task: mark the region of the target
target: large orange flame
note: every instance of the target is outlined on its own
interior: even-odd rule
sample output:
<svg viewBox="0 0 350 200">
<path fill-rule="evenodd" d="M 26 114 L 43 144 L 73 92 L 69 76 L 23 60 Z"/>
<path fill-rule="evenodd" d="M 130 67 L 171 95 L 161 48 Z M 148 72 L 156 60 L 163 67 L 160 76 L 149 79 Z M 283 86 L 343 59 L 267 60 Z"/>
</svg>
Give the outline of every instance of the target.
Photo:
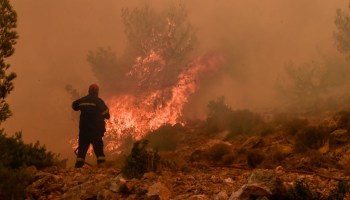
<svg viewBox="0 0 350 200">
<path fill-rule="evenodd" d="M 221 59 L 217 56 L 211 55 L 207 55 L 193 60 L 182 72 L 177 75 L 177 80 L 175 84 L 162 87 L 153 90 L 148 88 L 140 92 L 114 96 L 107 101 L 110 109 L 111 118 L 107 123 L 107 131 L 105 135 L 106 145 L 106 150 L 110 152 L 117 152 L 122 140 L 131 137 L 136 140 L 144 137 L 148 132 L 156 129 L 165 124 L 169 124 L 173 125 L 177 123 L 183 124 L 182 117 L 182 112 L 184 105 L 188 102 L 191 95 L 194 94 L 198 86 L 199 74 L 205 71 L 216 68 Z M 150 75 L 161 71 L 167 65 L 161 56 L 152 50 L 147 56 L 137 58 L 135 64 L 132 69 L 128 74 L 130 76 L 137 76 L 139 81 L 137 87 L 143 87 L 147 80 Z"/>
<path fill-rule="evenodd" d="M 106 102 L 109 107 L 111 118 L 106 122 L 107 128 L 104 138 L 106 144 L 105 148 L 107 152 L 114 153 L 120 152 L 119 148 L 125 139 L 130 138 L 135 140 L 142 139 L 148 132 L 156 129 L 165 124 L 169 124 L 174 125 L 178 123 L 184 124 L 182 113 L 184 105 L 189 101 L 191 95 L 195 93 L 198 87 L 199 79 L 199 75 L 203 72 L 217 68 L 218 64 L 222 61 L 221 57 L 214 55 L 207 55 L 193 59 L 188 66 L 184 67 L 184 70 L 176 75 L 174 84 L 158 85 L 162 81 L 153 80 L 158 78 L 166 66 L 167 63 L 162 58 L 160 54 L 152 50 L 146 56 L 137 58 L 131 70 L 127 75 L 137 80 L 136 88 L 127 94 L 111 96 Z M 77 138 L 71 141 L 73 148 L 77 148 Z M 88 152 L 91 156 L 93 150 L 90 148 Z"/>
</svg>

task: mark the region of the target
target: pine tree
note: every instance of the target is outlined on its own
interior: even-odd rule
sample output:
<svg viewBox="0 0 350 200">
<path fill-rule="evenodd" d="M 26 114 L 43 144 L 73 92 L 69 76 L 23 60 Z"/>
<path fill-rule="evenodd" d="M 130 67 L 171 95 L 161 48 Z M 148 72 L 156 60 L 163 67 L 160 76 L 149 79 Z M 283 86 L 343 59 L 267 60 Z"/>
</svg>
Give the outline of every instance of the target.
<svg viewBox="0 0 350 200">
<path fill-rule="evenodd" d="M 17 15 L 10 4 L 9 0 L 0 0 L 0 123 L 1 123 L 11 116 L 11 112 L 8 105 L 5 100 L 9 93 L 13 90 L 14 86 L 12 81 L 16 78 L 16 74 L 13 72 L 8 72 L 10 65 L 4 60 L 14 54 L 14 46 L 18 37 L 17 32 L 14 30 L 17 26 Z"/>
</svg>

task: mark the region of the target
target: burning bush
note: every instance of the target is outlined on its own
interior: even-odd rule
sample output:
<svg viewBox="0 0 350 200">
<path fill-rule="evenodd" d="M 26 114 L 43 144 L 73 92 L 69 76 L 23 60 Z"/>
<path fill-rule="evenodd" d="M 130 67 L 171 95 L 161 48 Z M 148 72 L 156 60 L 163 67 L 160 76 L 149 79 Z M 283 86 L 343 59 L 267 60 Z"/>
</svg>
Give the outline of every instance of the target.
<svg viewBox="0 0 350 200">
<path fill-rule="evenodd" d="M 145 172 L 151 171 L 155 171 L 156 170 L 158 166 L 160 161 L 160 157 L 158 154 L 158 152 L 151 149 L 147 149 L 147 144 L 148 146 L 149 141 L 144 139 L 139 141 L 135 142 L 131 151 L 131 154 L 126 157 L 124 167 L 122 168 L 122 172 L 125 177 L 130 178 L 141 178 Z"/>
<path fill-rule="evenodd" d="M 234 110 L 230 107 L 224 102 L 224 97 L 220 97 L 215 101 L 210 101 L 208 105 L 209 110 L 207 119 L 207 123 L 205 129 L 208 134 L 213 134 L 221 132 L 227 130 L 229 131 L 227 138 L 232 138 L 240 134 L 251 134 L 258 133 L 261 127 L 265 124 L 261 116 L 248 110 Z"/>
</svg>

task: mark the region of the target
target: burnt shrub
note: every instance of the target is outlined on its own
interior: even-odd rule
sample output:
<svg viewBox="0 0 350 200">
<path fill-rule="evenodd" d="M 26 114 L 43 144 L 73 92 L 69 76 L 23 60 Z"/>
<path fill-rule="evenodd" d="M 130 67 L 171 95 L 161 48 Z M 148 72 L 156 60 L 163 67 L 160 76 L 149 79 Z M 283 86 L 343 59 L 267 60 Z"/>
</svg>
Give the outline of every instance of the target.
<svg viewBox="0 0 350 200">
<path fill-rule="evenodd" d="M 157 168 L 160 162 L 160 157 L 157 152 L 152 149 L 147 149 L 147 144 L 148 146 L 149 141 L 145 139 L 142 140 L 138 141 L 137 140 L 134 144 L 130 155 L 126 156 L 124 164 L 122 171 L 123 175 L 127 178 L 136 178 L 138 179 L 142 177 L 144 173 L 151 171 L 155 171 Z"/>
<path fill-rule="evenodd" d="M 215 144 L 208 149 L 207 150 L 206 154 L 207 154 L 208 161 L 213 162 L 221 162 L 224 156 L 230 153 L 231 151 L 231 149 L 229 145 L 224 143 L 217 143 L 219 144 Z"/>
<path fill-rule="evenodd" d="M 219 133 L 225 131 L 225 130 L 230 132 L 227 136 L 227 139 L 230 139 L 240 134 L 252 134 L 257 133 L 265 124 L 261 116 L 248 110 L 234 110 L 230 107 L 224 102 L 224 97 L 220 97 L 215 101 L 210 101 L 208 105 L 209 112 L 206 121 L 205 129 L 207 134 L 214 134 Z"/>
<path fill-rule="evenodd" d="M 180 141 L 179 134 L 183 131 L 183 127 L 179 124 L 174 125 L 166 124 L 149 133 L 148 134 L 145 138 L 146 139 L 150 142 L 149 146 L 160 151 L 172 151 L 176 149 Z"/>
<path fill-rule="evenodd" d="M 329 133 L 322 128 L 313 126 L 308 126 L 304 128 L 298 131 L 298 132 L 295 136 L 295 141 L 294 148 L 296 152 L 300 153 L 305 152 L 312 149 L 317 149 L 323 146 L 329 136 Z"/>
<path fill-rule="evenodd" d="M 258 166 L 259 164 L 263 162 L 265 158 L 264 154 L 260 153 L 262 152 L 258 150 L 250 150 L 246 152 L 246 157 L 247 163 L 250 167 L 254 168 Z"/>
</svg>

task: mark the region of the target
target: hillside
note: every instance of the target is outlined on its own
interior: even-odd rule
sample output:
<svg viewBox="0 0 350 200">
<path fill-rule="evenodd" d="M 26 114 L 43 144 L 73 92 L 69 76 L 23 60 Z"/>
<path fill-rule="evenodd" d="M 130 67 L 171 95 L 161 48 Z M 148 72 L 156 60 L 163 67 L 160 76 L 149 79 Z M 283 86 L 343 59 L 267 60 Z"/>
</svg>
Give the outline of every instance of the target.
<svg viewBox="0 0 350 200">
<path fill-rule="evenodd" d="M 216 133 L 204 133 L 207 128 L 200 122 L 189 123 L 185 126 L 169 126 L 162 131 L 153 133 L 149 138 L 151 146 L 158 143 L 160 162 L 156 170 L 145 173 L 140 179 L 125 178 L 120 171 L 124 164 L 123 156 L 111 157 L 105 168 L 86 165 L 81 169 L 54 167 L 38 170 L 32 167 L 31 172 L 35 177 L 33 182 L 27 189 L 26 199 L 191 199 L 350 199 L 348 187 L 350 159 L 350 134 L 348 130 L 348 112 L 341 112 L 336 115 L 323 119 L 314 121 L 297 118 L 284 119 L 283 122 L 275 122 L 264 123 L 264 127 L 254 134 L 243 134 L 230 137 L 227 131 Z M 161 133 L 168 137 L 161 139 L 155 135 Z M 177 135 L 171 138 L 166 132 Z M 172 149 L 163 148 L 172 145 Z"/>
</svg>

